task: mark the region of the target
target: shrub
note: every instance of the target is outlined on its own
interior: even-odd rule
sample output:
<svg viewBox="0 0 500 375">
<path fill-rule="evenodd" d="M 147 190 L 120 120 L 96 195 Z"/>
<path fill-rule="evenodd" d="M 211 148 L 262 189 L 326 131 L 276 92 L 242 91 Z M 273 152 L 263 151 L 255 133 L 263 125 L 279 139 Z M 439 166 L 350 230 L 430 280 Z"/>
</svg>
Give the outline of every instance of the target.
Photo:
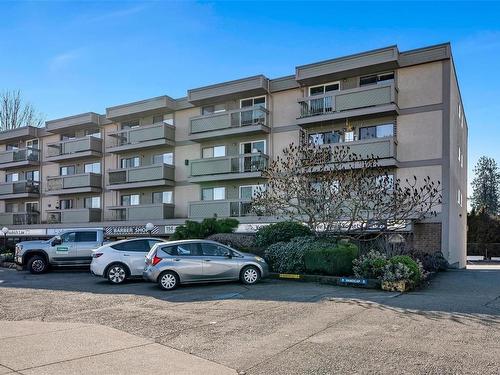
<svg viewBox="0 0 500 375">
<path fill-rule="evenodd" d="M 251 235 L 235 233 L 219 233 L 217 234 L 213 234 L 207 237 L 207 239 L 219 242 L 240 251 L 252 253 L 258 255 L 262 255 L 264 254 L 257 249 L 255 242 L 255 236 Z"/>
<path fill-rule="evenodd" d="M 396 262 L 396 263 L 389 262 L 389 263 L 385 265 L 383 270 L 383 274 L 381 278 L 382 281 L 391 282 L 406 281 L 410 281 L 412 278 L 412 271 L 405 264 Z"/>
<path fill-rule="evenodd" d="M 353 272 L 356 277 L 359 278 L 380 279 L 384 272 L 384 268 L 388 263 L 387 257 L 383 254 L 372 250 L 368 253 L 358 258 L 353 260 Z"/>
<path fill-rule="evenodd" d="M 409 277 L 406 278 L 416 284 L 420 282 L 422 278 L 422 267 L 419 261 L 416 261 L 409 256 L 405 255 L 398 255 L 400 256 L 395 256 L 389 259 L 389 265 L 392 265 L 394 267 L 388 267 L 384 268 L 384 276 L 387 271 L 393 272 L 395 269 L 404 270 L 404 268 L 396 265 L 400 264 L 404 265 L 409 271 Z"/>
<path fill-rule="evenodd" d="M 306 272 L 311 273 L 316 273 L 328 275 L 341 276 L 352 275 L 353 267 L 353 260 L 358 256 L 358 248 L 356 245 L 349 243 L 340 243 L 333 247 L 320 248 L 307 251 L 304 258 Z"/>
<path fill-rule="evenodd" d="M 230 233 L 235 230 L 239 223 L 237 219 L 223 219 L 207 218 L 200 223 L 196 221 L 186 220 L 184 225 L 181 225 L 177 227 L 174 233 L 171 237 L 172 240 L 195 239 L 200 238 L 204 238 L 217 233 Z"/>
<path fill-rule="evenodd" d="M 268 262 L 272 270 L 281 273 L 303 273 L 305 270 L 304 256 L 306 252 L 316 249 L 326 248 L 330 248 L 334 246 L 334 242 L 327 240 L 328 239 L 319 240 L 314 237 L 296 237 L 287 242 L 280 242 L 273 244 L 266 249 L 265 254 L 266 261 Z"/>
<path fill-rule="evenodd" d="M 302 237 L 311 235 L 311 230 L 307 227 L 299 223 L 295 222 L 287 221 L 272 224 L 259 228 L 256 234 L 256 245 L 264 248 L 276 243 L 281 242 L 288 241 L 296 237 Z"/>
</svg>

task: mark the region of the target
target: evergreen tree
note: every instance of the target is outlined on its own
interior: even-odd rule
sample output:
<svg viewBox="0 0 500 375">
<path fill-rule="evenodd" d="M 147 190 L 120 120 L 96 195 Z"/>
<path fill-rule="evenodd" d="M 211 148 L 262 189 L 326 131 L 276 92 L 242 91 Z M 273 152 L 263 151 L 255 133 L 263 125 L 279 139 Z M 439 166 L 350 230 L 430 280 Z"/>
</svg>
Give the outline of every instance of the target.
<svg viewBox="0 0 500 375">
<path fill-rule="evenodd" d="M 497 215 L 499 211 L 500 193 L 499 189 L 500 183 L 500 174 L 495 160 L 486 156 L 482 156 L 478 161 L 474 169 L 475 176 L 472 182 L 472 187 L 473 191 L 471 207 L 477 212 L 483 212 L 492 215 Z"/>
</svg>

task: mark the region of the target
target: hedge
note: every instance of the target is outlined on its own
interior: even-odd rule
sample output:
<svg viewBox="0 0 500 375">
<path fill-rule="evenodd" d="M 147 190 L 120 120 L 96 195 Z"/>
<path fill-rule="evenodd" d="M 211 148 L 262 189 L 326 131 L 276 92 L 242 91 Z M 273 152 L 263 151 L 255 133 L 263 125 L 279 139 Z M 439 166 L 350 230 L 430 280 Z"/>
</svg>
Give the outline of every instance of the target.
<svg viewBox="0 0 500 375">
<path fill-rule="evenodd" d="M 358 248 L 356 245 L 348 243 L 339 243 L 337 246 L 324 248 L 313 249 L 306 252 L 304 258 L 306 273 L 336 276 L 347 276 L 352 275 L 353 269 L 353 261 L 358 255 Z"/>
</svg>

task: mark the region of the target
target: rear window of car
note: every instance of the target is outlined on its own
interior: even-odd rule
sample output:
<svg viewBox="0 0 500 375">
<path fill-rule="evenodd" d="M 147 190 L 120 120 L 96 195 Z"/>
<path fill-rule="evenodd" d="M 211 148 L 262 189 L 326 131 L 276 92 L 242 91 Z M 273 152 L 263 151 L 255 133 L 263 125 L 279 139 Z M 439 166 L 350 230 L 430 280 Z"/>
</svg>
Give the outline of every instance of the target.
<svg viewBox="0 0 500 375">
<path fill-rule="evenodd" d="M 127 241 L 115 244 L 110 246 L 112 248 L 119 251 L 140 252 L 149 252 L 150 248 L 149 243 L 147 240 L 129 240 L 131 241 Z"/>
</svg>

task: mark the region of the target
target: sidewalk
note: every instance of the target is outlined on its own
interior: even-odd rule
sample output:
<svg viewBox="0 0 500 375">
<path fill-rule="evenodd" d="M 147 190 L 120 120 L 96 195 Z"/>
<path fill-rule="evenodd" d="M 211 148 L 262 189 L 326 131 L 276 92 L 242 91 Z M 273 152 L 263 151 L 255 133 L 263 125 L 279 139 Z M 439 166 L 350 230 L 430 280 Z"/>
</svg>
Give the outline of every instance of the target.
<svg viewBox="0 0 500 375">
<path fill-rule="evenodd" d="M 162 374 L 173 374 L 236 375 L 235 371 L 222 365 L 153 342 L 148 340 L 110 328 L 93 324 L 67 323 L 50 323 L 35 321 L 0 321 L 0 375 L 9 374 L 93 374 L 137 374 L 141 373 Z"/>
</svg>

